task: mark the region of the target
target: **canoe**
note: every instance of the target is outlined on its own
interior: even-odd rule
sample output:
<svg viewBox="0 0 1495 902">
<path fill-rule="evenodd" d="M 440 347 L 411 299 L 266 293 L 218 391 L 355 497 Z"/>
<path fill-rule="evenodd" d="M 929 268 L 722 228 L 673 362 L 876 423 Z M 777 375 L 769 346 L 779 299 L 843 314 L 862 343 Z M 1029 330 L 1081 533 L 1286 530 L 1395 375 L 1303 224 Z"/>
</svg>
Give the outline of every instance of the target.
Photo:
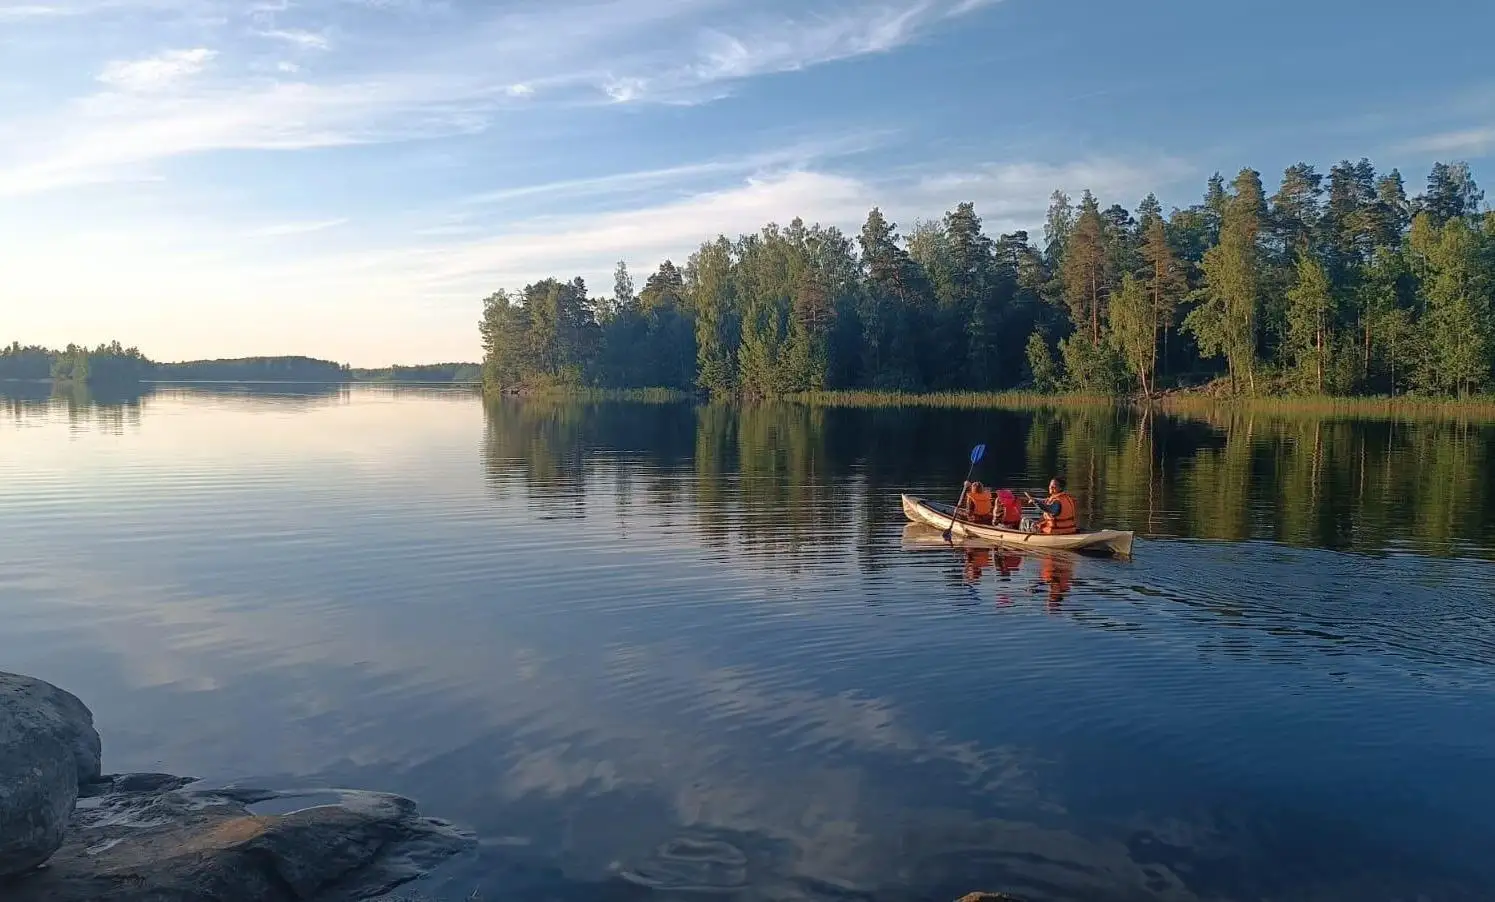
<svg viewBox="0 0 1495 902">
<path fill-rule="evenodd" d="M 1005 544 L 974 537 L 953 535 L 948 543 L 943 537 L 943 527 L 934 527 L 921 522 L 909 522 L 905 526 L 900 543 L 901 550 L 910 552 L 931 551 L 949 551 L 985 550 L 1019 557 L 1059 561 L 1071 565 L 1086 556 L 1088 552 L 1037 547 L 1030 544 L 1021 546 Z"/>
<path fill-rule="evenodd" d="M 900 497 L 905 515 L 909 520 L 941 529 L 951 528 L 952 536 L 982 539 L 1001 546 L 1039 548 L 1075 551 L 1097 551 L 1130 557 L 1134 535 L 1133 531 L 1105 530 L 1083 531 L 1065 535 L 1048 535 L 968 522 L 957 519 L 951 527 L 952 506 L 904 494 Z"/>
</svg>

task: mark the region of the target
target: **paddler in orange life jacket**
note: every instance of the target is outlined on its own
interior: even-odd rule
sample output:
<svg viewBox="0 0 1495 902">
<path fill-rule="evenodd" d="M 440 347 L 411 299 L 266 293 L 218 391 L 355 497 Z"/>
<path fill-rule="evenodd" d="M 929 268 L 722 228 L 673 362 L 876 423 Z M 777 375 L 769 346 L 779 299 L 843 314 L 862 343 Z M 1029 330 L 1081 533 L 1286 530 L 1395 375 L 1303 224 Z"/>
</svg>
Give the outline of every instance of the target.
<svg viewBox="0 0 1495 902">
<path fill-rule="evenodd" d="M 1007 489 L 1002 489 L 997 492 L 997 504 L 994 522 L 997 526 L 1013 529 L 1019 529 L 1022 521 L 1022 509 L 1013 492 Z"/>
<path fill-rule="evenodd" d="M 992 492 L 978 481 L 965 483 L 965 497 L 961 510 L 972 523 L 991 524 L 994 505 L 994 497 Z"/>
<path fill-rule="evenodd" d="M 1074 498 L 1066 492 L 1064 478 L 1055 476 L 1049 483 L 1049 496 L 1043 500 L 1036 499 L 1030 494 L 1025 493 L 1025 497 L 1039 509 L 1042 516 L 1036 527 L 1037 532 L 1048 535 L 1063 535 L 1075 533 L 1077 526 L 1077 506 Z"/>
</svg>

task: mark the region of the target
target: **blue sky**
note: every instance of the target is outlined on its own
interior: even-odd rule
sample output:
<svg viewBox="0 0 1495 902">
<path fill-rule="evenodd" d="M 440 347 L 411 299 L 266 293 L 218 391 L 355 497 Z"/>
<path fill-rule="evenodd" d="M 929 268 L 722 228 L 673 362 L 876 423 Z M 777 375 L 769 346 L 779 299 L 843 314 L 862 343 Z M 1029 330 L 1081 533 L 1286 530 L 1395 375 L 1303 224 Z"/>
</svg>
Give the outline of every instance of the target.
<svg viewBox="0 0 1495 902">
<path fill-rule="evenodd" d="M 1495 4 L 1430 0 L 1413 5 L 1345 0 L 1121 3 L 1110 0 L 628 0 L 621 2 L 398 0 L 0 0 L 0 338 L 52 344 L 121 339 L 160 359 L 300 352 L 364 365 L 478 358 L 475 323 L 484 294 L 548 275 L 586 277 L 596 293 L 610 292 L 612 263 L 625 258 L 640 281 L 666 255 L 681 261 L 701 240 L 799 216 L 854 229 L 875 203 L 904 227 L 972 199 L 992 232 L 1039 227 L 1048 195 L 1056 186 L 1132 206 L 1151 189 L 1169 206 L 1195 202 L 1209 173 L 1255 166 L 1272 190 L 1285 165 L 1369 156 L 1380 168 L 1400 167 L 1415 192 L 1435 159 L 1468 159 L 1478 179 L 1495 180 L 1495 74 L 1479 36 L 1495 33 Z"/>
</svg>

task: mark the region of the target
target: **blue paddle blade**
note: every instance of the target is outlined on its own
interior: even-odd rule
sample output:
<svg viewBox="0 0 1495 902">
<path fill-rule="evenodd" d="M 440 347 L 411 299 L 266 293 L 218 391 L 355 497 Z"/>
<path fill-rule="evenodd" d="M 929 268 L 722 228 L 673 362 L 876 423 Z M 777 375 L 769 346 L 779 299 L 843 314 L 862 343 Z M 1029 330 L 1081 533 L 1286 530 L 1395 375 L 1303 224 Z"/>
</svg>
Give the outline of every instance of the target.
<svg viewBox="0 0 1495 902">
<path fill-rule="evenodd" d="M 983 456 L 986 448 L 985 444 L 977 444 L 972 450 L 970 457 L 970 461 L 973 465 L 981 460 Z"/>
</svg>

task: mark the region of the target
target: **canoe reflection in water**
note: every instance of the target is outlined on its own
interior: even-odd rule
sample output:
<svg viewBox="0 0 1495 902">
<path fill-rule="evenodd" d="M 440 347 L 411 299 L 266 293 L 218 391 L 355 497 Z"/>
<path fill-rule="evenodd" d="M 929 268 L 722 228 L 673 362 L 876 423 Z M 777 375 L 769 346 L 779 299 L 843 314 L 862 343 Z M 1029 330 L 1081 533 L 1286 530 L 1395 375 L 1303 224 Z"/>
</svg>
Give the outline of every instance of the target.
<svg viewBox="0 0 1495 902">
<path fill-rule="evenodd" d="M 1046 594 L 1046 607 L 1052 614 L 1062 610 L 1062 602 L 1072 586 L 1077 555 L 1071 552 L 1036 550 L 1015 550 L 974 539 L 956 537 L 947 543 L 940 532 L 922 524 L 910 523 L 904 528 L 902 544 L 905 550 L 924 550 L 955 549 L 963 556 L 962 582 L 972 588 L 979 586 L 984 575 L 990 573 L 995 580 L 998 606 L 1011 606 L 1024 590 L 1036 594 Z M 1032 583 L 1024 587 L 1021 572 L 1026 569 L 1037 576 Z"/>
</svg>

